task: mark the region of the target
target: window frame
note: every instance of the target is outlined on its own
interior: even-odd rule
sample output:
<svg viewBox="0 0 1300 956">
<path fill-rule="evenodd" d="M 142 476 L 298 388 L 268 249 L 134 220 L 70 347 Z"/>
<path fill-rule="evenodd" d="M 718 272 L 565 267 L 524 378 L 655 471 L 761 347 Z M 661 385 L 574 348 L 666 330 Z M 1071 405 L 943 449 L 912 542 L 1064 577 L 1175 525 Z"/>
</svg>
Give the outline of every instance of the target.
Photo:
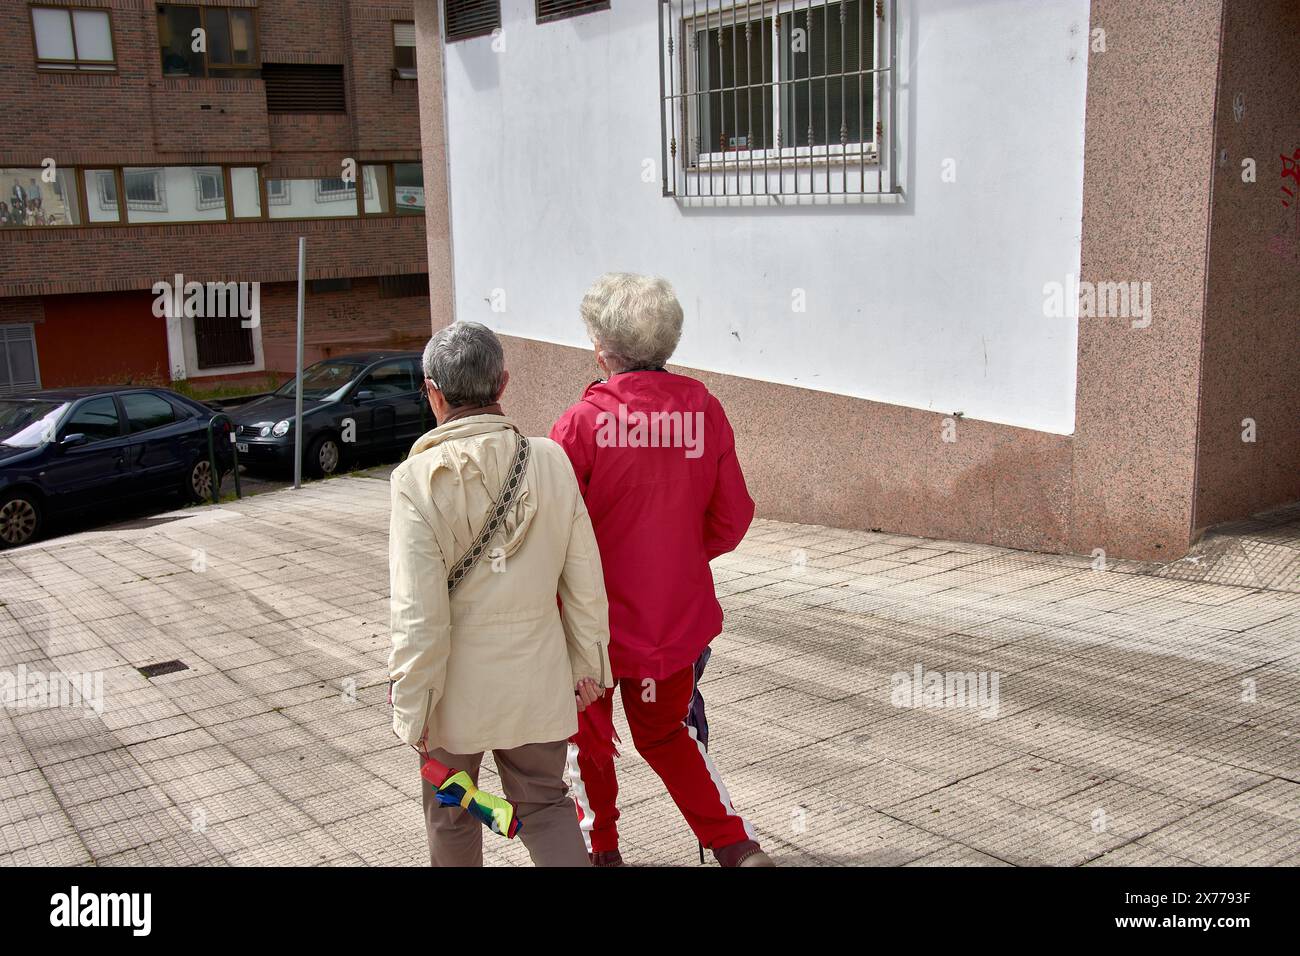
<svg viewBox="0 0 1300 956">
<path fill-rule="evenodd" d="M 270 206 L 292 205 L 292 197 L 288 186 L 280 196 L 273 193 L 270 183 L 339 178 L 326 176 L 274 177 L 267 175 L 267 165 L 247 162 L 183 164 L 166 164 L 155 166 L 131 166 L 95 164 L 58 167 L 59 174 L 71 183 L 77 199 L 75 210 L 80 222 L 35 226 L 5 227 L 5 231 L 37 231 L 79 229 L 149 228 L 184 225 L 228 225 L 237 223 L 343 221 L 367 219 L 420 219 L 420 213 L 397 213 L 395 165 L 415 165 L 423 171 L 423 160 L 360 160 L 355 210 L 341 216 L 272 217 Z M 208 207 L 225 209 L 224 219 L 197 219 L 133 222 L 129 221 L 130 201 L 126 196 L 126 169 L 150 171 L 153 175 L 161 199 L 136 209 L 159 211 L 166 197 L 166 173 L 167 168 L 189 169 L 196 177 L 193 188 L 198 191 L 200 170 L 220 170 L 219 180 L 224 190 L 224 204 Z M 256 169 L 260 206 L 258 216 L 235 215 L 232 169 Z M 118 199 L 118 220 L 92 221 L 89 214 L 91 203 L 98 203 L 98 183 L 101 177 L 111 175 Z M 366 198 L 375 195 L 363 178 L 365 166 L 383 167 L 385 181 L 382 185 L 386 206 L 375 212 L 365 211 Z M 86 186 L 86 172 L 97 173 L 94 190 Z M 38 171 L 40 167 L 13 167 Z"/>
<path fill-rule="evenodd" d="M 783 16 L 820 9 L 822 5 L 799 0 L 762 0 L 757 11 L 747 9 L 743 0 L 729 6 L 682 18 L 678 49 L 691 52 L 690 56 L 682 55 L 683 107 L 683 126 L 691 139 L 683 146 L 690 151 L 685 168 L 689 172 L 723 172 L 740 167 L 760 169 L 825 165 L 848 161 L 868 165 L 879 165 L 881 154 L 880 110 L 882 93 L 879 78 L 881 46 L 885 35 L 885 18 L 878 14 L 875 0 L 860 0 L 863 11 L 870 15 L 873 25 L 871 59 L 862 59 L 863 86 L 870 84 L 872 101 L 871 140 L 809 147 L 798 144 L 759 149 L 740 149 L 732 151 L 703 150 L 699 97 L 712 95 L 713 91 L 699 89 L 698 64 L 691 38 L 697 31 L 742 26 L 748 22 L 760 23 L 771 17 L 772 80 L 767 83 L 771 91 L 770 132 L 775 143 L 781 139 L 782 81 L 778 52 L 780 43 L 780 21 Z M 828 4 L 844 0 L 827 0 Z M 791 82 L 799 82 L 797 74 Z"/>
<path fill-rule="evenodd" d="M 72 6 L 48 2 L 29 2 L 27 9 L 33 59 L 37 71 L 53 74 L 109 75 L 118 73 L 118 48 L 111 7 L 99 5 L 82 5 Z M 74 58 L 70 60 L 60 60 L 40 57 L 37 44 L 34 11 L 39 9 L 64 11 L 67 15 Z M 73 14 L 76 11 L 102 12 L 106 15 L 109 29 L 109 40 L 113 56 L 112 60 L 81 60 L 77 52 L 76 32 Z M 82 63 L 93 65 L 83 68 Z"/>
<path fill-rule="evenodd" d="M 260 39 L 261 29 L 259 7 L 235 7 L 183 2 L 165 2 L 154 5 L 155 22 L 170 7 L 194 9 L 198 11 L 200 28 L 204 30 L 205 37 L 210 33 L 207 23 L 207 15 L 213 11 L 225 14 L 228 34 L 231 38 L 233 56 L 233 32 L 229 15 L 232 10 L 250 13 L 252 29 L 250 56 L 250 64 L 242 64 L 218 62 L 214 63 L 207 48 L 203 53 L 203 71 L 201 76 L 169 76 L 162 71 L 161 47 L 157 46 L 159 73 L 164 80 L 175 81 L 226 79 L 258 79 L 262 67 Z M 212 76 L 211 71 L 214 67 L 219 70 L 238 71 L 246 75 L 240 76 Z"/>
<path fill-rule="evenodd" d="M 85 434 L 87 438 L 86 446 L 123 438 L 127 433 L 125 415 L 115 393 L 89 395 L 77 401 L 67 412 L 60 423 L 56 433 L 60 442 L 70 434 Z M 116 435 L 96 438 L 85 432 L 77 432 L 70 429 L 77 414 L 91 403 L 106 400 L 114 407 L 119 431 Z"/>
<path fill-rule="evenodd" d="M 411 47 L 415 61 L 413 66 L 409 68 L 412 74 L 408 76 L 403 73 L 406 68 L 399 66 L 397 62 L 397 51 L 406 47 L 400 47 L 397 43 L 396 29 L 398 25 L 410 25 L 413 32 L 415 28 L 415 20 L 391 20 L 390 24 L 392 28 L 393 44 L 393 75 L 395 79 L 414 82 L 418 80 L 418 64 L 419 60 L 418 49 L 418 44 L 413 43 Z"/>
<path fill-rule="evenodd" d="M 137 389 L 130 391 L 117 393 L 116 397 L 120 406 L 123 421 L 126 427 L 126 435 L 133 437 L 176 424 L 180 419 L 176 406 L 164 396 L 148 389 Z M 137 396 L 143 396 L 161 402 L 171 410 L 172 418 L 166 422 L 137 430 L 133 427 L 131 414 L 127 406 L 127 399 Z"/>
</svg>

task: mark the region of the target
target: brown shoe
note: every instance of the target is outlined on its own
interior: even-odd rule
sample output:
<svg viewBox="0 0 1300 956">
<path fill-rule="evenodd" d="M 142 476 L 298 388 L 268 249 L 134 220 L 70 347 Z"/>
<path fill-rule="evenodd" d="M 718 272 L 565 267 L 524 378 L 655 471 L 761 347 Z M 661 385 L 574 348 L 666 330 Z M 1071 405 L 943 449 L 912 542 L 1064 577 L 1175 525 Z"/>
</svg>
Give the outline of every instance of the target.
<svg viewBox="0 0 1300 956">
<path fill-rule="evenodd" d="M 713 854 L 722 867 L 775 867 L 775 863 L 771 859 L 760 847 L 756 841 L 750 840 L 746 840 L 723 847 L 714 849 Z"/>
<path fill-rule="evenodd" d="M 620 853 L 617 849 L 612 851 L 599 851 L 588 853 L 593 867 L 623 867 L 624 863 Z"/>
</svg>

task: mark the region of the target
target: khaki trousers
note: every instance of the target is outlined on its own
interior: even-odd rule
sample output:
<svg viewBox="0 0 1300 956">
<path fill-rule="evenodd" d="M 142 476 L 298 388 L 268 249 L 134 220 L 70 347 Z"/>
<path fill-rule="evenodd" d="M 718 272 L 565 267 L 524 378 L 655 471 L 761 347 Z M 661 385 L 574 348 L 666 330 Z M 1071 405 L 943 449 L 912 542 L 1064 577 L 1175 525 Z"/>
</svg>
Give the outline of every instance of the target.
<svg viewBox="0 0 1300 956">
<path fill-rule="evenodd" d="M 535 867 L 586 867 L 590 864 L 572 803 L 568 798 L 563 776 L 567 755 L 566 740 L 492 751 L 505 796 L 516 804 L 522 827 L 518 836 L 528 850 Z M 482 867 L 482 844 L 485 828 L 461 808 L 440 806 L 434 795 L 434 788 L 421 778 L 424 810 L 431 865 L 437 867 Z M 432 748 L 429 755 L 451 768 L 466 771 L 477 785 L 483 754 L 452 754 L 440 748 Z M 488 839 L 506 839 L 502 836 L 488 833 Z"/>
</svg>

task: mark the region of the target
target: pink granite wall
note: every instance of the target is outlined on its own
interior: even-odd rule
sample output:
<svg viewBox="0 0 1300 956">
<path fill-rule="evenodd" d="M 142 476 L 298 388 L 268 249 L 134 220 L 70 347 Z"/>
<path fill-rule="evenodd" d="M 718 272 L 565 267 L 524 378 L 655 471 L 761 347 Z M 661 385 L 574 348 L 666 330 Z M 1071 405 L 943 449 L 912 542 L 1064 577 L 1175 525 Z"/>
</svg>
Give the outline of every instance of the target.
<svg viewBox="0 0 1300 956">
<path fill-rule="evenodd" d="M 977 421 L 956 422 L 956 442 L 943 441 L 945 415 L 750 379 L 675 367 L 675 371 L 703 380 L 723 404 L 736 432 L 739 456 L 761 517 L 858 529 L 875 529 L 949 539 L 984 542 L 1031 550 L 1062 551 L 1068 543 L 1069 437 Z M 531 434 L 545 434 L 556 419 L 598 375 L 591 351 L 504 336 L 512 379 L 504 400 L 505 408 Z"/>
<path fill-rule="evenodd" d="M 1071 549 L 1085 553 L 1101 547 L 1110 555 L 1140 558 L 1173 558 L 1185 553 L 1191 539 L 1201 340 L 1209 221 L 1214 109 L 1222 0 L 1093 0 L 1090 28 L 1106 30 L 1106 53 L 1090 53 L 1086 120 L 1082 276 L 1087 281 L 1150 281 L 1154 313 L 1149 328 L 1133 328 L 1131 318 L 1080 318 Z"/>
<path fill-rule="evenodd" d="M 1283 177 L 1283 156 L 1292 157 L 1300 167 L 1300 5 L 1294 0 L 1227 0 L 1218 95 L 1208 293 L 1204 326 L 1194 527 L 1201 528 L 1300 498 L 1300 178 Z M 1243 181 L 1243 161 L 1255 160 L 1255 182 Z M 1254 422 L 1254 442 L 1242 440 L 1249 436 L 1247 418 Z"/>
</svg>

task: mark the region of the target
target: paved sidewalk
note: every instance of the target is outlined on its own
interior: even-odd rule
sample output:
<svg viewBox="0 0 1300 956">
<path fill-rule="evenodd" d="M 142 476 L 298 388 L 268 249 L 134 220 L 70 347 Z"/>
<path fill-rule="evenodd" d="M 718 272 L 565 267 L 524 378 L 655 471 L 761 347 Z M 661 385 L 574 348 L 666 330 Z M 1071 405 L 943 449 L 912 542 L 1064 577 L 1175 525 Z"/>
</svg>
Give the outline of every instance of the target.
<svg viewBox="0 0 1300 956">
<path fill-rule="evenodd" d="M 735 801 L 780 864 L 970 865 L 1298 864 L 1300 848 L 1300 511 L 1292 509 L 1219 534 L 1189 560 L 1162 566 L 1123 563 L 1098 571 L 1087 558 L 1050 557 L 983 546 L 757 521 L 739 552 L 714 562 L 728 621 L 704 680 L 715 758 Z M 419 864 L 426 859 L 413 756 L 389 732 L 384 667 L 387 650 L 387 485 L 378 477 L 346 477 L 215 508 L 189 510 L 0 554 L 0 671 L 103 673 L 104 710 L 0 708 L 0 864 Z M 628 745 L 619 764 L 625 857 L 634 863 L 693 865 L 695 841 L 649 768 Z M 996 706 L 902 707 L 894 674 L 998 676 Z M 523 846 L 486 836 L 491 864 L 527 863 Z M 172 661 L 188 668 L 148 679 L 138 668 Z"/>
</svg>

